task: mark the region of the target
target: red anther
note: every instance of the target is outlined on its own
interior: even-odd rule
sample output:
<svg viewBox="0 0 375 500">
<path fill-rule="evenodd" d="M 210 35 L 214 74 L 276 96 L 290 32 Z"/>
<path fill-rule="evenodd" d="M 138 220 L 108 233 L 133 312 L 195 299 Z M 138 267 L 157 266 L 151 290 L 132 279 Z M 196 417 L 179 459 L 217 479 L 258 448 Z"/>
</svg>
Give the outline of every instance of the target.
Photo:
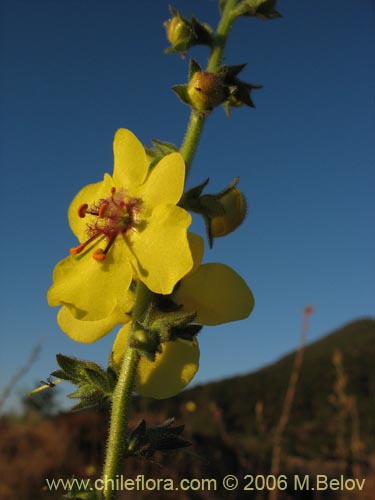
<svg viewBox="0 0 375 500">
<path fill-rule="evenodd" d="M 116 187 L 112 187 L 111 190 L 112 197 L 116 192 Z"/>
<path fill-rule="evenodd" d="M 80 218 L 84 218 L 86 216 L 86 212 L 88 207 L 88 204 L 81 204 L 78 209 L 78 215 Z"/>
<path fill-rule="evenodd" d="M 98 212 L 98 216 L 99 218 L 103 218 L 105 216 L 105 212 L 108 206 L 106 202 L 104 202 L 100 207 Z"/>
<path fill-rule="evenodd" d="M 71 255 L 75 255 L 79 253 L 86 247 L 87 243 L 88 242 L 83 242 L 85 243 L 82 243 L 78 246 L 70 249 L 70 253 Z"/>
<path fill-rule="evenodd" d="M 94 259 L 95 260 L 100 261 L 104 261 L 106 257 L 106 255 L 103 250 L 104 249 L 98 248 L 93 252 L 92 256 Z"/>
</svg>

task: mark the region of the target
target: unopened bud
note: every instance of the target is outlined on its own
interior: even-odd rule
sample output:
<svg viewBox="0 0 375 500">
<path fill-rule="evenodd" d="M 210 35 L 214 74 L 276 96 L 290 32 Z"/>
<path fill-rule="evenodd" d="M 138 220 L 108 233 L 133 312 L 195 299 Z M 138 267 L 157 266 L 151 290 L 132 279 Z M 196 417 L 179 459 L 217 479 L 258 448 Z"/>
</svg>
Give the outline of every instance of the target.
<svg viewBox="0 0 375 500">
<path fill-rule="evenodd" d="M 164 25 L 166 29 L 166 33 L 168 41 L 170 42 L 173 48 L 178 50 L 181 47 L 188 48 L 191 43 L 191 40 L 193 35 L 192 30 L 190 24 L 186 21 L 179 15 L 175 15 L 173 18 L 165 22 Z"/>
<path fill-rule="evenodd" d="M 210 111 L 223 102 L 226 98 L 226 88 L 221 77 L 213 73 L 201 71 L 197 71 L 193 75 L 188 85 L 187 93 L 191 104 L 196 110 L 204 112 Z"/>
<path fill-rule="evenodd" d="M 246 200 L 243 194 L 236 186 L 232 186 L 226 191 L 223 194 L 218 200 L 224 210 L 224 214 L 219 216 L 212 217 L 209 222 L 210 228 L 210 235 L 213 237 L 221 237 L 226 235 L 235 230 L 245 219 L 247 211 L 247 207 Z"/>
</svg>

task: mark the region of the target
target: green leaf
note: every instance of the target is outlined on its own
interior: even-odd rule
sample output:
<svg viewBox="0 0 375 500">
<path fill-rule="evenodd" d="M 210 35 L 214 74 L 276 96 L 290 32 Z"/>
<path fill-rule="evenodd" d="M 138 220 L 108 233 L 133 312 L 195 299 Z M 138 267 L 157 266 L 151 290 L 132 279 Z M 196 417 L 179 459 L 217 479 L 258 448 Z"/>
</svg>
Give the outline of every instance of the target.
<svg viewBox="0 0 375 500">
<path fill-rule="evenodd" d="M 56 359 L 58 364 L 69 378 L 69 379 L 74 381 L 76 380 L 80 380 L 81 376 L 81 360 L 74 357 L 66 356 L 62 354 L 57 354 Z"/>
<path fill-rule="evenodd" d="M 51 376 L 65 380 L 69 381 L 74 382 L 74 379 L 68 375 L 65 371 L 61 370 L 56 370 L 51 373 Z"/>
<path fill-rule="evenodd" d="M 67 396 L 71 399 L 78 399 L 80 398 L 85 399 L 89 399 L 95 397 L 96 397 L 97 393 L 98 393 L 97 389 L 90 384 L 85 384 L 81 386 L 80 386 L 77 390 Z"/>
<path fill-rule="evenodd" d="M 146 422 L 143 418 L 141 420 L 137 426 L 130 434 L 128 442 L 128 452 L 133 452 L 140 449 L 144 444 L 146 435 Z"/>
<path fill-rule="evenodd" d="M 92 386 L 96 388 L 98 390 L 106 394 L 110 394 L 111 393 L 110 389 L 110 385 L 108 381 L 106 372 L 99 373 L 96 371 L 89 368 L 85 368 L 85 373 L 88 379 Z"/>
<path fill-rule="evenodd" d="M 156 450 L 166 452 L 189 446 L 190 446 L 190 443 L 180 436 L 184 429 L 184 425 L 172 427 L 174 420 L 175 419 L 171 418 L 161 424 L 151 427 L 147 427 L 146 423 L 143 419 L 135 430 L 131 433 L 129 441 L 128 453 L 132 455 L 137 455 L 148 458 L 152 456 Z"/>
</svg>

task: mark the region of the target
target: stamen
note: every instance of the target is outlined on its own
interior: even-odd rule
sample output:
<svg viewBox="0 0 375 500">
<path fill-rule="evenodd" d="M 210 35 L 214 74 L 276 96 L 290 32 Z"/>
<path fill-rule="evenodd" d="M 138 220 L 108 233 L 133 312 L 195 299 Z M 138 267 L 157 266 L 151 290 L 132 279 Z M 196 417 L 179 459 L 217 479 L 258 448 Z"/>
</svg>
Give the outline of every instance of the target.
<svg viewBox="0 0 375 500">
<path fill-rule="evenodd" d="M 100 236 L 100 233 L 96 233 L 90 238 L 86 241 L 82 243 L 76 247 L 70 249 L 70 254 L 73 255 L 79 254 L 86 246 L 94 240 L 99 236 Z"/>
<path fill-rule="evenodd" d="M 115 240 L 117 235 L 116 235 L 112 237 L 106 246 L 104 250 L 100 248 L 96 249 L 93 253 L 93 255 L 92 255 L 94 259 L 100 262 L 105 260 L 106 256 L 108 252 L 112 246 Z"/>
<path fill-rule="evenodd" d="M 115 196 L 116 191 L 116 187 L 112 187 L 111 190 L 112 197 L 114 194 Z"/>
<path fill-rule="evenodd" d="M 100 218 L 104 218 L 105 216 L 106 209 L 108 208 L 108 205 L 105 201 L 100 207 L 98 213 L 98 217 Z"/>
<path fill-rule="evenodd" d="M 78 215 L 80 218 L 84 218 L 86 215 L 87 210 L 88 206 L 88 204 L 81 204 L 78 209 Z"/>
</svg>

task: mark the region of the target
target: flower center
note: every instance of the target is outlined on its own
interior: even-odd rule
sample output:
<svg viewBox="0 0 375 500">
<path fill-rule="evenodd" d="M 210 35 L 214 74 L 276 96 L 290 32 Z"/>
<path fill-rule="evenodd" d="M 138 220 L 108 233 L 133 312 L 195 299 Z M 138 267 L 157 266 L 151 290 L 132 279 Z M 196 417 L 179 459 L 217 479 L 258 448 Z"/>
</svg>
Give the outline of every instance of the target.
<svg viewBox="0 0 375 500">
<path fill-rule="evenodd" d="M 79 206 L 77 213 L 80 218 L 84 218 L 88 215 L 92 216 L 90 221 L 87 224 L 87 229 L 88 239 L 76 247 L 70 249 L 70 253 L 74 255 L 78 254 L 84 250 L 88 245 L 96 239 L 103 236 L 107 239 L 107 244 L 104 249 L 98 247 L 93 253 L 93 258 L 98 261 L 103 261 L 115 241 L 116 237 L 120 234 L 124 235 L 130 230 L 134 229 L 137 222 L 137 218 L 141 203 L 140 199 L 128 197 L 122 188 L 117 192 L 115 186 L 111 190 L 111 194 L 108 198 L 102 199 L 90 206 L 86 203 Z"/>
</svg>

